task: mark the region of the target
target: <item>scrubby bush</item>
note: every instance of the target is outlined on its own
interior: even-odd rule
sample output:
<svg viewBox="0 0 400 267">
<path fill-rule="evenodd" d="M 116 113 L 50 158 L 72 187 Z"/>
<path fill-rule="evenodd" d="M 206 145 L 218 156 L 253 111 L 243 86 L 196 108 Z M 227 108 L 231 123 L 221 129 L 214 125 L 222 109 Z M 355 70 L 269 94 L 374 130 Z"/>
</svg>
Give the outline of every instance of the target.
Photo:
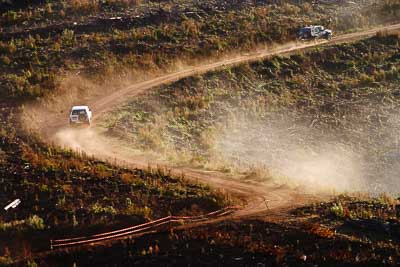
<svg viewBox="0 0 400 267">
<path fill-rule="evenodd" d="M 43 230 L 45 227 L 44 220 L 40 217 L 36 215 L 32 215 L 34 216 L 29 217 L 26 222 L 28 226 L 34 230 Z"/>
<path fill-rule="evenodd" d="M 338 203 L 334 203 L 332 207 L 331 206 L 331 211 L 336 217 L 343 218 L 345 215 L 343 207 L 341 203 L 340 202 Z"/>
<path fill-rule="evenodd" d="M 361 9 L 354 10 L 351 6 L 347 15 L 340 15 L 341 4 L 331 4 L 319 3 L 325 8 L 315 8 L 308 2 L 297 3 L 293 2 L 286 2 L 277 5 L 259 4 L 252 9 L 246 4 L 232 3 L 228 5 L 224 2 L 217 1 L 213 10 L 209 10 L 207 1 L 195 5 L 191 2 L 186 5 L 169 1 L 161 1 L 158 6 L 151 3 L 140 3 L 140 1 L 117 0 L 109 1 L 86 0 L 78 1 L 45 2 L 29 7 L 24 5 L 20 11 L 11 10 L 1 15 L 0 22 L 4 24 L 5 32 L 0 39 L 0 51 L 4 52 L 1 59 L 5 64 L 0 67 L 0 81 L 4 87 L 2 95 L 16 98 L 22 96 L 35 97 L 45 95 L 56 88 L 58 84 L 42 79 L 29 79 L 23 87 L 7 80 L 10 75 L 21 76 L 16 70 L 29 67 L 32 73 L 39 68 L 44 70 L 49 77 L 75 70 L 101 84 L 111 76 L 131 75 L 137 71 L 163 71 L 173 64 L 176 59 L 183 58 L 188 61 L 218 56 L 236 49 L 244 50 L 251 49 L 260 44 L 285 42 L 294 38 L 299 27 L 313 23 L 323 24 L 337 31 L 345 31 L 382 22 L 376 17 L 384 17 L 388 22 L 398 19 L 391 13 L 398 8 L 395 3 L 385 3 L 391 7 L 380 8 L 384 3 L 371 6 L 367 3 L 360 4 Z M 30 26 L 34 23 L 40 24 L 43 32 L 34 33 Z M 134 20 L 128 11 L 139 15 Z M 44 34 L 47 28 L 52 28 L 50 35 Z M 103 23 L 102 19 L 114 18 Z M 55 26 L 63 23 L 67 24 L 61 27 Z M 24 34 L 13 34 L 13 32 L 24 32 Z M 102 18 L 96 21 L 92 17 Z"/>
</svg>

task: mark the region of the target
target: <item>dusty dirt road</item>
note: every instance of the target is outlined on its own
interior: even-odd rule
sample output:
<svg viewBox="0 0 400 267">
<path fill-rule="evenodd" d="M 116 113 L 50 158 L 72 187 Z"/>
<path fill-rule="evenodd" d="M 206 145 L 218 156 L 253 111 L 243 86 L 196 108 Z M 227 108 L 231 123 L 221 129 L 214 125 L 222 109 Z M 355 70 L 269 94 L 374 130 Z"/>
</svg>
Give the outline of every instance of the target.
<svg viewBox="0 0 400 267">
<path fill-rule="evenodd" d="M 275 184 L 244 181 L 230 176 L 220 172 L 201 170 L 188 167 L 174 167 L 166 162 L 131 155 L 122 152 L 123 146 L 113 146 L 106 144 L 104 140 L 97 139 L 97 135 L 90 130 L 76 130 L 66 129 L 67 119 L 68 114 L 55 114 L 38 123 L 43 135 L 48 141 L 83 151 L 87 154 L 95 156 L 102 159 L 125 163 L 135 167 L 142 168 L 163 166 L 171 170 L 172 174 L 179 175 L 183 174 L 189 180 L 206 183 L 215 188 L 231 194 L 244 200 L 246 204 L 243 208 L 235 213 L 235 217 L 254 216 L 261 216 L 271 212 L 277 214 L 287 209 L 313 201 L 323 199 L 329 196 L 321 194 L 308 194 L 287 186 L 279 186 Z M 279 54 L 286 54 L 318 46 L 338 43 L 349 42 L 375 35 L 378 31 L 389 30 L 400 30 L 400 24 L 375 28 L 370 30 L 337 36 L 330 41 L 325 40 L 284 45 L 271 49 L 259 50 L 253 53 L 241 55 L 211 63 L 182 70 L 128 86 L 103 97 L 96 97 L 89 100 L 87 104 L 92 108 L 96 119 L 109 110 L 129 99 L 161 85 L 174 82 L 182 78 L 242 63 L 255 61 Z"/>
</svg>

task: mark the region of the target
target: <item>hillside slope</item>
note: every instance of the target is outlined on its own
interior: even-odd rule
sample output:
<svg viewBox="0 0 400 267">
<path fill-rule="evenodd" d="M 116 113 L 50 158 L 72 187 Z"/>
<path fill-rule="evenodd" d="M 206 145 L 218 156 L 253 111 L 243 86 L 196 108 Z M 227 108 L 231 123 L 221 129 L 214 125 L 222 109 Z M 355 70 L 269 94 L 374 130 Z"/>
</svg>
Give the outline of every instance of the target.
<svg viewBox="0 0 400 267">
<path fill-rule="evenodd" d="M 214 168 L 232 168 L 241 171 L 257 168 L 270 170 L 275 175 L 296 179 L 295 175 L 300 176 L 300 185 L 310 180 L 318 184 L 319 175 L 324 177 L 327 186 L 342 190 L 369 190 L 398 192 L 395 175 L 399 167 L 396 162 L 398 143 L 397 133 L 399 129 L 397 107 L 399 103 L 397 85 L 399 78 L 399 40 L 397 34 L 379 33 L 377 37 L 354 43 L 331 46 L 318 51 L 297 54 L 287 57 L 275 57 L 269 60 L 184 79 L 171 85 L 160 88 L 132 101 L 117 111 L 108 115 L 103 124 L 108 130 L 108 136 L 115 136 L 129 142 L 135 147 L 157 153 L 178 163 L 192 164 Z M 312 166 L 316 164 L 326 167 L 320 169 Z"/>
<path fill-rule="evenodd" d="M 312 1 L 283 1 L 279 4 L 273 4 L 269 1 L 250 1 L 240 0 L 227 2 L 218 0 L 196 1 L 124 1 L 120 0 L 106 1 L 87 0 L 83 1 L 33 1 L 27 2 L 15 1 L 14 5 L 1 4 L 2 12 L 0 19 L 0 96 L 17 99 L 21 97 L 30 98 L 46 95 L 60 87 L 66 90 L 71 90 L 70 85 L 64 83 L 64 78 L 74 77 L 78 74 L 95 83 L 98 88 L 116 86 L 121 80 L 136 81 L 155 73 L 163 73 L 200 60 L 218 57 L 233 51 L 244 50 L 251 50 L 260 45 L 288 42 L 294 39 L 299 27 L 308 24 L 322 24 L 333 29 L 335 34 L 399 21 L 399 6 L 397 0 L 387 1 L 321 1 L 316 4 Z"/>
</svg>

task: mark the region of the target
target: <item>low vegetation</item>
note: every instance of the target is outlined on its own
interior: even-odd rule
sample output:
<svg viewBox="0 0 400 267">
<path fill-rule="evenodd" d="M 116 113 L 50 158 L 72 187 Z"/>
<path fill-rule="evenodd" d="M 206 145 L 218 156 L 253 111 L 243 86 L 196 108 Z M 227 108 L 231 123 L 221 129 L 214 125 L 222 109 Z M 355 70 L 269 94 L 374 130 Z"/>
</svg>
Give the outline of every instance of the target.
<svg viewBox="0 0 400 267">
<path fill-rule="evenodd" d="M 64 251 L 38 257 L 36 253 L 49 249 L 49 239 L 102 232 L 171 215 L 195 215 L 218 209 L 232 203 L 231 197 L 199 184 L 190 183 L 161 169 L 140 170 L 114 165 L 77 152 L 46 144 L 37 136 L 24 130 L 17 117 L 24 109 L 22 103 L 54 93 L 65 76 L 81 77 L 106 87 L 115 80 L 144 79 L 153 73 L 164 72 L 179 66 L 179 62 L 194 62 L 225 55 L 230 52 L 250 50 L 258 45 L 281 43 L 293 40 L 299 27 L 308 24 L 323 24 L 338 33 L 399 21 L 399 0 L 310 1 L 251 1 L 190 0 L 164 1 L 117 0 L 29 1 L 0 0 L 0 200 L 4 205 L 18 198 L 22 201 L 17 208 L 0 212 L 0 265 L 12 265 L 17 258 L 30 259 L 19 263 L 34 266 L 45 264 L 70 266 L 116 264 L 162 264 L 168 261 L 175 265 L 191 263 L 201 265 L 236 264 L 264 262 L 273 266 L 297 266 L 307 264 L 322 266 L 356 265 L 361 266 L 391 266 L 399 260 L 399 200 L 384 196 L 378 199 L 358 199 L 340 197 L 331 202 L 297 209 L 285 225 L 255 220 L 221 222 L 215 225 L 159 233 L 88 250 Z M 246 132 L 245 139 L 239 138 L 245 147 L 257 147 L 257 136 L 267 131 L 258 125 L 276 126 L 282 121 L 288 121 L 277 135 L 284 136 L 283 131 L 311 149 L 303 153 L 315 154 L 314 140 L 330 141 L 339 148 L 348 147 L 366 159 L 370 185 L 379 192 L 398 189 L 397 178 L 381 183 L 377 177 L 396 178 L 399 170 L 396 151 L 399 146 L 398 132 L 400 63 L 400 35 L 381 32 L 376 37 L 355 43 L 338 45 L 258 62 L 190 78 L 157 89 L 135 100 L 107 117 L 103 122 L 109 136 L 116 136 L 143 150 L 155 152 L 173 161 L 207 167 L 220 167 L 228 171 L 234 166 L 252 168 L 254 149 L 221 150 L 221 142 L 237 142 L 226 137 Z M 289 151 L 291 146 L 280 146 L 272 152 Z"/>
<path fill-rule="evenodd" d="M 238 166 L 242 169 L 256 163 L 272 165 L 277 156 L 286 156 L 287 151 L 300 150 L 311 155 L 320 155 L 321 145 L 330 146 L 329 152 L 334 151 L 344 159 L 347 155 L 362 165 L 363 175 L 369 177 L 370 189 L 375 188 L 379 192 L 387 190 L 396 192 L 397 188 L 394 177 L 398 169 L 397 156 L 399 123 L 397 107 L 400 103 L 398 87 L 400 76 L 400 42 L 399 35 L 381 32 L 376 37 L 355 43 L 337 45 L 303 53 L 298 53 L 283 57 L 279 56 L 260 62 L 188 78 L 154 91 L 134 100 L 104 120 L 109 136 L 116 136 L 144 150 L 155 151 L 175 161 L 210 167 L 225 167 Z M 380 177 L 390 177 L 383 186 L 379 181 Z M 268 151 L 260 150 L 268 145 Z M 219 160 L 221 166 L 215 163 Z"/>
<path fill-rule="evenodd" d="M 342 195 L 332 202 L 316 204 L 294 210 L 292 219 L 287 219 L 284 224 L 257 220 L 224 221 L 212 226 L 203 226 L 190 229 L 169 231 L 124 241 L 115 244 L 110 247 L 100 247 L 96 249 L 79 251 L 70 253 L 58 252 L 36 261 L 59 266 L 69 266 L 76 262 L 76 266 L 95 263 L 99 265 L 112 261 L 118 265 L 130 264 L 143 265 L 153 264 L 158 265 L 170 264 L 175 265 L 190 265 L 213 266 L 218 265 L 231 266 L 235 265 L 296 266 L 396 266 L 399 259 L 400 218 L 399 214 L 400 208 L 398 200 L 387 197 L 372 199 L 364 197 L 351 197 Z M 345 211 L 344 216 L 339 216 L 331 210 L 339 202 Z M 200 255 L 194 258 L 190 255 Z M 103 253 L 106 248 L 108 253 Z"/>
<path fill-rule="evenodd" d="M 183 179 L 172 177 L 163 169 L 153 169 L 143 170 L 118 167 L 75 152 L 44 144 L 33 135 L 25 135 L 19 128 L 19 124 L 15 117 L 19 111 L 15 108 L 3 106 L 0 124 L 0 177 L 1 191 L 0 200 L 3 206 L 17 198 L 21 199 L 21 204 L 14 209 L 0 212 L 0 255 L 7 257 L 23 256 L 28 258 L 31 252 L 48 249 L 50 238 L 100 232 L 140 223 L 169 215 L 195 215 L 215 210 L 229 204 L 231 200 L 227 196 L 214 191 L 204 185 L 189 183 Z"/>
<path fill-rule="evenodd" d="M 268 1 L 222 1 L 218 0 L 198 1 L 110 1 L 85 0 L 87 1 L 30 1 L 24 3 L 20 1 L 3 1 L 0 7 L 3 11 L 0 17 L 0 97 L 17 98 L 23 97 L 33 98 L 53 92 L 59 85 L 63 76 L 79 74 L 100 84 L 113 79 L 132 78 L 136 79 L 139 74 L 168 70 L 176 60 L 188 61 L 219 56 L 233 50 L 247 50 L 266 43 L 277 43 L 293 40 L 299 27 L 308 24 L 322 24 L 333 29 L 337 33 L 380 24 L 398 21 L 399 15 L 399 0 L 383 1 L 312 1 L 283 1 L 279 4 L 272 4 Z"/>
</svg>

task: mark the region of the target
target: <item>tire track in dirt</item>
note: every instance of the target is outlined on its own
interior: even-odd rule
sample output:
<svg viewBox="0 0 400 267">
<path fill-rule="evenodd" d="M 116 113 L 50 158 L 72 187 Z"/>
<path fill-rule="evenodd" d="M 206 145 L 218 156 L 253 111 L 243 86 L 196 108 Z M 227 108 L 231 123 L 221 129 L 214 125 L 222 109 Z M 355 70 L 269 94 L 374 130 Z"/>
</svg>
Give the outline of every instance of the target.
<svg viewBox="0 0 400 267">
<path fill-rule="evenodd" d="M 325 199 L 327 195 L 310 195 L 285 186 L 278 186 L 271 183 L 261 183 L 244 181 L 233 178 L 221 172 L 200 170 L 188 167 L 174 167 L 165 162 L 126 155 L 122 155 L 119 148 L 110 147 L 105 150 L 93 145 L 89 146 L 84 144 L 79 130 L 74 132 L 63 139 L 57 134 L 66 128 L 66 118 L 62 118 L 59 114 L 50 117 L 41 122 L 42 133 L 48 141 L 74 148 L 78 147 L 81 151 L 105 160 L 124 162 L 135 167 L 142 168 L 155 167 L 161 165 L 171 170 L 172 175 L 184 175 L 187 179 L 204 183 L 245 200 L 246 204 L 243 208 L 235 213 L 232 217 L 261 216 L 267 212 L 284 210 L 290 207 L 302 205 L 318 199 Z M 99 117 L 113 107 L 122 103 L 131 98 L 161 85 L 168 84 L 183 78 L 219 69 L 233 66 L 247 62 L 252 62 L 273 56 L 287 54 L 312 48 L 319 46 L 350 42 L 375 35 L 377 32 L 385 30 L 390 31 L 400 29 L 400 24 L 388 25 L 360 32 L 341 35 L 329 40 L 321 40 L 301 43 L 299 42 L 280 46 L 276 48 L 260 50 L 253 53 L 241 55 L 196 67 L 187 68 L 183 70 L 168 74 L 146 81 L 137 83 L 119 90 L 107 96 L 91 99 L 87 104 L 92 107 L 95 117 Z"/>
</svg>

